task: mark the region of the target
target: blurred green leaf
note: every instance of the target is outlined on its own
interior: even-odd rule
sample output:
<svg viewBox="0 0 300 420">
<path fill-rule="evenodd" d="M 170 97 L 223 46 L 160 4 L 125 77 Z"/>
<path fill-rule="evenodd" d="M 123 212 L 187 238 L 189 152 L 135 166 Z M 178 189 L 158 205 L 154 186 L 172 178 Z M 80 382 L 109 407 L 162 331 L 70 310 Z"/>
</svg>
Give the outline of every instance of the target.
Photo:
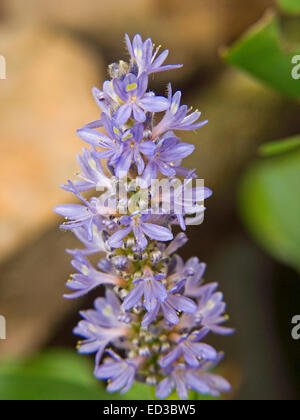
<svg viewBox="0 0 300 420">
<path fill-rule="evenodd" d="M 40 375 L 50 377 L 57 379 L 88 386 L 98 384 L 98 382 L 93 375 L 93 364 L 90 359 L 80 356 L 74 351 L 62 349 L 52 349 L 44 352 L 37 356 L 24 361 L 10 361 L 4 364 L 0 365 L 0 373 L 14 373 L 19 372 L 31 375 Z"/>
<path fill-rule="evenodd" d="M 65 350 L 49 350 L 39 355 L 25 361 L 19 360 L 13 361 L 9 361 L 0 365 L 0 400 L 90 400 L 109 400 L 115 398 L 106 393 L 104 388 L 101 383 L 94 378 L 93 373 L 93 363 L 87 358 L 81 357 L 73 351 Z"/>
<path fill-rule="evenodd" d="M 300 150 L 299 151 L 270 159 L 260 161 L 252 166 L 246 173 L 242 182 L 239 195 L 240 207 L 241 214 L 244 221 L 256 239 L 272 256 L 282 262 L 291 266 L 300 271 L 300 225 L 299 221 L 300 211 L 300 184 L 299 180 L 300 168 Z"/>
<path fill-rule="evenodd" d="M 228 63 L 245 71 L 280 92 L 290 97 L 296 98 L 300 98 L 300 85 L 299 80 L 295 80 L 292 76 L 293 69 L 297 63 L 292 63 L 293 56 L 300 55 L 300 46 L 293 48 L 288 52 L 284 47 L 281 38 L 279 19 L 273 13 L 269 13 L 257 24 L 240 40 L 230 49 L 223 55 Z"/>
<path fill-rule="evenodd" d="M 106 393 L 101 390 L 101 388 L 90 387 L 64 381 L 45 376 L 32 375 L 25 373 L 19 373 L 4 373 L 0 374 L 0 400 L 103 400 L 108 399 Z"/>
<path fill-rule="evenodd" d="M 282 11 L 294 14 L 300 14 L 300 0 L 277 0 L 279 6 Z"/>
<path fill-rule="evenodd" d="M 265 157 L 270 157 L 287 153 L 291 152 L 300 148 L 300 135 L 298 136 L 292 137 L 287 139 L 276 141 L 268 143 L 265 144 L 260 147 L 259 152 L 260 156 Z"/>
</svg>

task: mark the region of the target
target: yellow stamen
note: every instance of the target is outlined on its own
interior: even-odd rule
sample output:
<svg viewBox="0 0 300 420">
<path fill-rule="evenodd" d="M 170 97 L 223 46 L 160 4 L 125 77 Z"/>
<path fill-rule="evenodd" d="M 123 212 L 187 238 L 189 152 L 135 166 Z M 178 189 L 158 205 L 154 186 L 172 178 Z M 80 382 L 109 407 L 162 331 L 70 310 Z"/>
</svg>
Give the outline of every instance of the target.
<svg viewBox="0 0 300 420">
<path fill-rule="evenodd" d="M 132 84 L 127 85 L 126 90 L 128 92 L 132 91 L 136 89 L 137 89 L 138 85 L 136 83 L 132 83 Z"/>
</svg>

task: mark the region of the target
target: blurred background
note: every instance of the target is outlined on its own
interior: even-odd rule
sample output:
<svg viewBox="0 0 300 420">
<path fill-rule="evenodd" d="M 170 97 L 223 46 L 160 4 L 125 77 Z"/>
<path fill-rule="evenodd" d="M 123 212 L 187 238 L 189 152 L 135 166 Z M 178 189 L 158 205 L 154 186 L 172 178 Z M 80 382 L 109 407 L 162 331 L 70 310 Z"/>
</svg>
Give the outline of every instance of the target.
<svg viewBox="0 0 300 420">
<path fill-rule="evenodd" d="M 205 223 L 188 231 L 190 241 L 181 254 L 186 258 L 196 255 L 208 265 L 206 281 L 218 281 L 228 303 L 229 325 L 238 331 L 232 338 L 211 338 L 217 348 L 227 353 L 219 372 L 231 381 L 234 389 L 229 399 L 298 399 L 300 395 L 300 342 L 292 339 L 292 318 L 300 313 L 300 123 L 299 114 L 300 80 L 292 77 L 291 58 L 300 52 L 300 35 L 299 0 L 209 0 L 113 0 L 51 0 L 0 0 L 0 55 L 6 59 L 6 80 L 0 80 L 0 267 L 0 314 L 6 317 L 7 340 L 0 340 L 0 399 L 77 398 L 105 398 L 101 386 L 92 379 L 92 362 L 86 357 L 77 357 L 72 329 L 79 320 L 78 309 L 92 307 L 94 295 L 77 302 L 64 301 L 65 282 L 72 269 L 64 249 L 77 246 L 76 239 L 58 230 L 59 219 L 51 211 L 56 204 L 68 202 L 73 198 L 58 187 L 77 170 L 76 155 L 84 145 L 76 136 L 76 129 L 100 116 L 91 94 L 92 85 L 101 86 L 107 75 L 107 64 L 127 57 L 124 40 L 125 31 L 132 36 L 137 32 L 170 50 L 169 63 L 185 63 L 183 70 L 163 73 L 153 78 L 152 88 L 164 95 L 169 80 L 184 93 L 183 102 L 201 110 L 210 123 L 196 133 L 183 133 L 183 138 L 197 146 L 196 152 L 187 162 L 215 193 L 208 202 Z M 139 399 L 138 391 L 127 398 Z"/>
</svg>

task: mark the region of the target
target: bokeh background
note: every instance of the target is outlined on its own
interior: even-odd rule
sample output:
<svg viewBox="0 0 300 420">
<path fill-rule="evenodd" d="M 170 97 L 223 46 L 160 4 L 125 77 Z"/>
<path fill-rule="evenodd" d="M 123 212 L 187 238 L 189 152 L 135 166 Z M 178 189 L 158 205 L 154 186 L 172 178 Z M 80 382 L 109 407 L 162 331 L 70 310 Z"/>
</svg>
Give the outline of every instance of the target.
<svg viewBox="0 0 300 420">
<path fill-rule="evenodd" d="M 298 399 L 300 395 L 300 341 L 293 340 L 291 335 L 293 315 L 300 315 L 300 221 L 299 94 L 300 80 L 294 81 L 290 74 L 290 54 L 300 49 L 300 22 L 296 12 L 300 10 L 298 0 L 282 1 L 280 11 L 277 2 L 270 0 L 85 0 L 47 1 L 33 0 L 0 0 L 0 54 L 7 59 L 7 79 L 0 81 L 0 312 L 7 319 L 7 340 L 0 340 L 0 398 L 98 398 L 105 398 L 102 387 L 92 379 L 92 365 L 87 357 L 77 357 L 72 329 L 78 321 L 78 309 L 91 307 L 95 295 L 76 302 L 63 301 L 64 283 L 72 269 L 64 249 L 78 246 L 71 234 L 64 234 L 58 230 L 59 219 L 51 212 L 54 205 L 70 201 L 71 197 L 59 188 L 77 169 L 75 154 L 84 146 L 76 136 L 76 129 L 100 116 L 91 94 L 91 86 L 101 86 L 107 75 L 106 68 L 109 63 L 126 57 L 124 33 L 132 35 L 138 32 L 171 51 L 169 63 L 185 63 L 183 70 L 156 76 L 152 82 L 153 89 L 164 94 L 169 80 L 184 93 L 184 102 L 202 110 L 210 124 L 195 133 L 184 133 L 183 137 L 197 146 L 197 150 L 188 162 L 214 191 L 214 196 L 208 201 L 205 223 L 188 231 L 190 241 L 183 251 L 184 258 L 196 255 L 208 264 L 206 281 L 219 282 L 228 303 L 230 325 L 237 329 L 236 335 L 228 338 L 213 338 L 212 342 L 227 353 L 219 372 L 231 381 L 234 389 L 229 399 Z M 291 137 L 288 146 L 272 147 L 272 141 Z M 253 47 L 251 35 L 262 43 Z M 131 398 L 140 398 L 133 391 Z"/>
</svg>

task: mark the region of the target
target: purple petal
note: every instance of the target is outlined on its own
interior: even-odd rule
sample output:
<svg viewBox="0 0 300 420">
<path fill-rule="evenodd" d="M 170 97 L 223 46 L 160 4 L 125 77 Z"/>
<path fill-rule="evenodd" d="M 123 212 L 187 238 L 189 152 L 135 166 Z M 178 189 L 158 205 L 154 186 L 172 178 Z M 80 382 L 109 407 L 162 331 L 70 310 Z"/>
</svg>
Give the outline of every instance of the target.
<svg viewBox="0 0 300 420">
<path fill-rule="evenodd" d="M 144 155 L 151 156 L 155 153 L 156 146 L 155 145 L 152 141 L 144 141 L 146 142 L 141 143 L 139 147 L 140 152 L 144 154 Z"/>
<path fill-rule="evenodd" d="M 61 216 L 73 219 L 84 218 L 82 217 L 87 217 L 88 213 L 87 209 L 85 206 L 78 204 L 68 204 L 64 205 L 59 205 L 53 208 L 54 212 Z"/>
<path fill-rule="evenodd" d="M 116 176 L 121 179 L 122 178 L 127 175 L 128 172 L 132 163 L 133 153 L 132 154 L 132 149 L 128 149 L 127 151 L 123 152 L 119 161 L 116 166 L 115 171 Z"/>
<path fill-rule="evenodd" d="M 144 233 L 150 238 L 154 240 L 164 241 L 168 241 L 173 239 L 173 235 L 172 233 L 168 228 L 150 223 L 144 223 L 141 225 Z"/>
<path fill-rule="evenodd" d="M 158 170 L 156 165 L 155 163 L 150 161 L 146 167 L 146 168 L 143 174 L 142 179 L 146 186 L 150 186 L 152 181 L 153 179 L 154 181 L 157 177 Z"/>
<path fill-rule="evenodd" d="M 218 375 L 209 373 L 206 373 L 202 374 L 203 379 L 213 388 L 223 393 L 232 391 L 231 390 L 231 385 L 222 377 Z"/>
<path fill-rule="evenodd" d="M 108 241 L 109 246 L 113 248 L 117 248 L 121 247 L 123 242 L 122 241 L 132 230 L 131 226 L 128 227 L 123 229 L 113 234 Z"/>
<path fill-rule="evenodd" d="M 101 120 L 98 120 L 94 121 L 85 125 L 85 126 L 81 128 L 86 129 L 84 128 L 92 129 L 96 129 L 102 127 L 103 125 Z"/>
<path fill-rule="evenodd" d="M 148 84 L 148 75 L 145 73 L 144 73 L 139 77 L 138 82 L 138 86 L 137 97 L 141 98 L 142 97 L 143 97 L 147 90 Z"/>
<path fill-rule="evenodd" d="M 113 80 L 113 86 L 114 90 L 118 97 L 124 101 L 125 102 L 127 102 L 128 96 L 129 95 L 125 92 L 122 81 L 121 80 L 116 78 L 116 79 Z"/>
<path fill-rule="evenodd" d="M 180 346 L 178 346 L 173 350 L 166 356 L 160 358 L 159 363 L 162 368 L 166 368 L 179 358 L 181 354 L 181 350 Z"/>
<path fill-rule="evenodd" d="M 175 385 L 172 379 L 173 378 L 167 377 L 158 384 L 156 391 L 156 397 L 160 399 L 165 399 L 170 395 L 173 390 Z"/>
<path fill-rule="evenodd" d="M 153 309 L 152 311 L 148 312 L 147 313 L 144 317 L 142 321 L 142 327 L 147 327 L 153 323 L 156 319 L 158 315 L 160 307 L 160 306 L 159 302 Z"/>
<path fill-rule="evenodd" d="M 125 298 L 122 307 L 125 311 L 128 311 L 129 310 L 139 302 L 143 295 L 144 291 L 144 285 L 145 284 L 141 283 L 136 286 L 135 286 L 133 290 L 132 289 L 126 297 Z"/>
<path fill-rule="evenodd" d="M 158 71 L 160 72 L 173 70 L 182 68 L 183 66 L 183 64 L 177 64 L 175 65 L 167 65 L 163 66 L 158 69 L 151 71 L 154 73 L 158 72 Z"/>
<path fill-rule="evenodd" d="M 210 392 L 210 388 L 205 381 L 195 374 L 194 374 L 191 372 L 187 372 L 186 375 L 185 374 L 187 384 L 194 390 L 199 393 L 203 394 L 207 394 Z"/>
<path fill-rule="evenodd" d="M 178 395 L 181 400 L 187 400 L 188 398 L 188 390 L 184 380 L 183 381 L 182 375 L 176 374 L 174 374 L 174 379 Z"/>
<path fill-rule="evenodd" d="M 138 245 L 140 249 L 145 249 L 146 245 L 147 247 L 148 242 L 145 236 L 141 227 L 142 226 L 135 226 L 133 227 L 134 235 L 135 237 Z"/>
<path fill-rule="evenodd" d="M 115 117 L 118 124 L 118 125 L 122 125 L 126 123 L 130 117 L 132 113 L 132 105 L 130 104 L 123 104 L 117 111 Z"/>
<path fill-rule="evenodd" d="M 138 105 L 134 104 L 132 108 L 133 109 L 133 113 L 134 119 L 140 123 L 142 123 L 146 121 L 146 116 L 144 112 Z"/>
<path fill-rule="evenodd" d="M 144 98 L 139 101 L 139 105 L 144 109 L 149 112 L 161 112 L 167 110 L 169 106 L 169 102 L 166 98 L 159 96 L 145 96 Z"/>
<path fill-rule="evenodd" d="M 126 32 L 125 37 L 125 39 L 128 51 L 132 58 L 133 56 L 134 58 L 134 54 L 132 46 L 131 41 L 128 34 Z"/>
<path fill-rule="evenodd" d="M 107 387 L 107 391 L 109 392 L 113 392 L 120 391 L 128 382 L 128 371 L 126 370 L 122 370 L 119 375 L 114 379 L 111 382 Z"/>
<path fill-rule="evenodd" d="M 145 167 L 145 163 L 141 155 L 138 151 L 135 151 L 134 155 L 134 159 L 138 170 L 138 174 L 141 175 L 143 172 Z"/>
<path fill-rule="evenodd" d="M 170 162 L 171 161 L 175 161 L 180 160 L 192 154 L 195 149 L 195 146 L 187 143 L 180 143 L 170 148 L 169 148 L 164 152 L 161 154 L 161 158 L 166 160 Z"/>
<path fill-rule="evenodd" d="M 81 129 L 77 130 L 77 133 L 80 138 L 84 141 L 90 144 L 95 146 L 99 146 L 100 136 L 105 139 L 110 140 L 109 138 L 100 133 L 96 131 L 91 129 L 85 128 L 86 129 Z"/>
<path fill-rule="evenodd" d="M 169 296 L 168 300 L 174 308 L 178 311 L 184 312 L 192 314 L 196 312 L 197 310 L 197 306 L 194 301 L 190 299 L 183 296 L 171 296 L 173 295 Z"/>
<path fill-rule="evenodd" d="M 160 67 L 165 61 L 167 58 L 169 54 L 169 50 L 165 50 L 156 58 L 152 64 L 152 71 L 154 71 Z"/>
<path fill-rule="evenodd" d="M 191 348 L 201 359 L 208 360 L 214 360 L 217 358 L 217 354 L 216 350 L 212 347 L 204 343 L 191 343 Z"/>
<path fill-rule="evenodd" d="M 175 325 L 178 324 L 179 320 L 179 318 L 176 312 L 168 303 L 169 302 L 163 302 L 161 306 L 162 306 L 163 313 L 165 318 L 171 325 Z"/>
<path fill-rule="evenodd" d="M 115 363 L 113 360 L 112 362 L 106 363 L 105 363 L 101 366 L 95 369 L 95 376 L 99 379 L 103 379 L 103 380 L 111 378 L 117 376 L 120 372 L 120 363 Z"/>
</svg>

